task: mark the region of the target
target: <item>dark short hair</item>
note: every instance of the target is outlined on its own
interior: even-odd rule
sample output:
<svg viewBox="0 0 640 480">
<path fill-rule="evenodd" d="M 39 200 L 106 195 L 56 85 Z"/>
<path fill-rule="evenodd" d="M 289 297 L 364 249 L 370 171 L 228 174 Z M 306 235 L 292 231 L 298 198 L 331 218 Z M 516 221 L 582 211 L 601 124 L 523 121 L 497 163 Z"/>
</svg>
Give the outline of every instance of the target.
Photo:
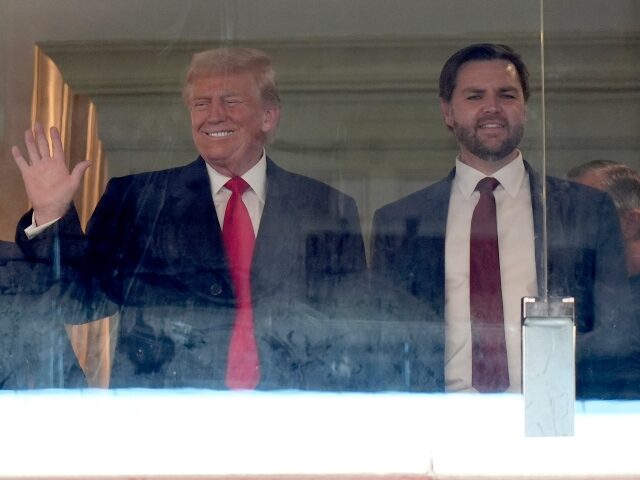
<svg viewBox="0 0 640 480">
<path fill-rule="evenodd" d="M 458 72 L 462 65 L 468 62 L 477 61 L 504 60 L 514 65 L 518 74 L 525 101 L 527 101 L 530 93 L 529 86 L 529 72 L 521 56 L 510 47 L 502 44 L 482 43 L 470 45 L 454 53 L 446 62 L 442 69 L 439 80 L 439 96 L 443 100 L 449 103 L 456 85 Z"/>
</svg>

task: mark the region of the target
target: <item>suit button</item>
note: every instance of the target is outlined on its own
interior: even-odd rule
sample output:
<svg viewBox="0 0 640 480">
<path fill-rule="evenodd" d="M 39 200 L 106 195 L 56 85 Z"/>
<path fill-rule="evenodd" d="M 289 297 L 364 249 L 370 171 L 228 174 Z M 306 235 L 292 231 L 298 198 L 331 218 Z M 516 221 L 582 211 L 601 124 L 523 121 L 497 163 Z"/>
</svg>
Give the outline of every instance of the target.
<svg viewBox="0 0 640 480">
<path fill-rule="evenodd" d="M 213 296 L 217 296 L 221 294 L 222 292 L 222 288 L 220 284 L 216 283 L 215 283 L 210 286 L 210 292 Z"/>
</svg>

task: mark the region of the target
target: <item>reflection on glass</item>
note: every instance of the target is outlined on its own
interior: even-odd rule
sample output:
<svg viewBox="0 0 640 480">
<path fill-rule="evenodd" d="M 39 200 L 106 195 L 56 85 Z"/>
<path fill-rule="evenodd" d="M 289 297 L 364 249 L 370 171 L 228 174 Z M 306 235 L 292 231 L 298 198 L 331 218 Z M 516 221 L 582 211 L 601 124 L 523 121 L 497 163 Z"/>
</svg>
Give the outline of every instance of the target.
<svg viewBox="0 0 640 480">
<path fill-rule="evenodd" d="M 2 108 L 3 146 L 1 238 L 9 242 L 28 202 L 7 145 L 20 144 L 31 113 L 31 56 L 34 43 L 54 62 L 66 84 L 95 104 L 108 167 L 90 167 L 96 181 L 84 187 L 100 196 L 102 173 L 113 178 L 85 238 L 81 229 L 92 201 L 77 202 L 79 222 L 64 208 L 55 226 L 2 250 L 2 322 L 6 332 L 3 360 L 39 366 L 4 388 L 75 385 L 77 365 L 61 325 L 71 323 L 84 332 L 90 322 L 113 314 L 114 357 L 103 347 L 88 384 L 113 386 L 229 388 L 231 351 L 254 352 L 236 385 L 245 387 L 381 391 L 521 391 L 520 300 L 523 296 L 567 295 L 576 299 L 578 393 L 581 397 L 632 398 L 638 396 L 637 314 L 627 303 L 628 276 L 634 293 L 634 208 L 602 194 L 561 179 L 569 169 L 597 159 L 610 159 L 634 169 L 638 164 L 638 18 L 634 4 L 620 0 L 607 10 L 569 0 L 544 5 L 544 53 L 539 45 L 541 7 L 535 2 L 483 2 L 482 10 L 469 10 L 467 2 L 406 2 L 393 8 L 355 1 L 299 7 L 288 2 L 162 2 L 147 6 L 144 22 L 135 7 L 86 1 L 73 17 L 64 8 L 7 2 L 2 3 Z M 221 46 L 256 48 L 271 55 L 278 78 L 277 91 L 231 64 L 192 75 L 184 106 L 179 93 L 193 53 Z M 517 56 L 472 58 L 455 68 L 442 91 L 439 81 L 443 65 L 458 50 L 481 41 L 510 45 L 532 73 L 528 81 Z M 224 237 L 228 203 L 247 209 L 244 228 L 231 240 Z M 62 141 L 85 142 L 85 128 L 75 121 L 63 127 Z M 249 192 L 232 193 L 223 180 L 246 173 Z M 37 103 L 59 113 L 70 109 L 67 103 L 40 98 Z M 504 324 L 475 326 L 472 317 L 495 317 L 498 309 Z M 481 192 L 475 188 L 483 176 L 495 177 L 501 183 Z M 88 355 L 74 334 L 74 346 L 86 372 Z M 88 33 L 76 18 L 95 18 L 97 28 Z M 237 269 L 231 249 L 250 252 Z M 108 336 L 105 322 L 98 328 L 102 341 Z M 113 360 L 113 371 L 94 375 Z M 73 153 L 72 167 L 85 158 Z M 18 231 L 32 223 L 28 214 Z M 0 380 L 11 378 L 5 365 Z M 26 354 L 42 353 L 37 362 Z M 46 156 L 42 144 L 35 155 Z"/>
</svg>

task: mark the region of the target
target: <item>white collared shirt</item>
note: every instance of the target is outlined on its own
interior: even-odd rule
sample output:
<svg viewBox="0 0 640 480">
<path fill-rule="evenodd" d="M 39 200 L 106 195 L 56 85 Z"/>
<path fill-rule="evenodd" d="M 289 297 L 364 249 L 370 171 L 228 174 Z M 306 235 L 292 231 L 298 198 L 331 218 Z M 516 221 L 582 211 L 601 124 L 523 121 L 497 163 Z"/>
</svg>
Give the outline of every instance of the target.
<svg viewBox="0 0 640 480">
<path fill-rule="evenodd" d="M 520 152 L 516 158 L 493 175 L 500 183 L 494 193 L 496 202 L 504 317 L 510 384 L 508 392 L 520 392 L 522 388 L 521 373 L 521 297 L 537 295 L 534 228 L 529 177 Z M 456 171 L 452 186 L 447 220 L 445 250 L 445 389 L 450 392 L 475 392 L 471 380 L 472 351 L 469 290 L 469 260 L 470 228 L 472 215 L 479 198 L 479 192 L 475 191 L 477 182 L 487 176 L 456 159 Z"/>
<path fill-rule="evenodd" d="M 264 149 L 262 155 L 256 165 L 241 176 L 250 186 L 242 195 L 243 202 L 247 208 L 251 220 L 255 235 L 257 235 L 265 203 L 267 185 L 266 172 L 266 155 Z M 216 213 L 221 229 L 224 229 L 224 219 L 226 207 L 232 193 L 229 189 L 224 186 L 231 178 L 224 175 L 218 172 L 206 163 L 207 171 L 209 175 L 212 195 Z"/>
</svg>

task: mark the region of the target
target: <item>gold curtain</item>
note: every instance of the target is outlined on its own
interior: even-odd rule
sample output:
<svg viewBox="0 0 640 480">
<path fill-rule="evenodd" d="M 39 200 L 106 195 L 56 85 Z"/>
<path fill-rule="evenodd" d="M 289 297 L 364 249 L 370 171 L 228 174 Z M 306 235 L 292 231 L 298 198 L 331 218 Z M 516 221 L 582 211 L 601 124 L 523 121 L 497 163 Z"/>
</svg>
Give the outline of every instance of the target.
<svg viewBox="0 0 640 480">
<path fill-rule="evenodd" d="M 74 198 L 74 202 L 83 227 L 85 227 L 104 189 L 107 177 L 107 165 L 102 152 L 102 146 L 98 136 L 98 124 L 95 106 L 87 96 L 77 94 L 65 83 L 59 70 L 53 62 L 39 47 L 35 46 L 34 82 L 31 117 L 32 125 L 39 121 L 46 130 L 55 125 L 60 131 L 68 165 L 71 170 L 78 162 L 88 159 L 93 163 L 85 174 L 81 187 Z M 81 325 L 65 325 L 79 362 L 84 371 L 90 386 L 108 388 L 110 370 L 111 344 L 110 332 L 115 330 L 115 319 L 106 318 Z"/>
</svg>

